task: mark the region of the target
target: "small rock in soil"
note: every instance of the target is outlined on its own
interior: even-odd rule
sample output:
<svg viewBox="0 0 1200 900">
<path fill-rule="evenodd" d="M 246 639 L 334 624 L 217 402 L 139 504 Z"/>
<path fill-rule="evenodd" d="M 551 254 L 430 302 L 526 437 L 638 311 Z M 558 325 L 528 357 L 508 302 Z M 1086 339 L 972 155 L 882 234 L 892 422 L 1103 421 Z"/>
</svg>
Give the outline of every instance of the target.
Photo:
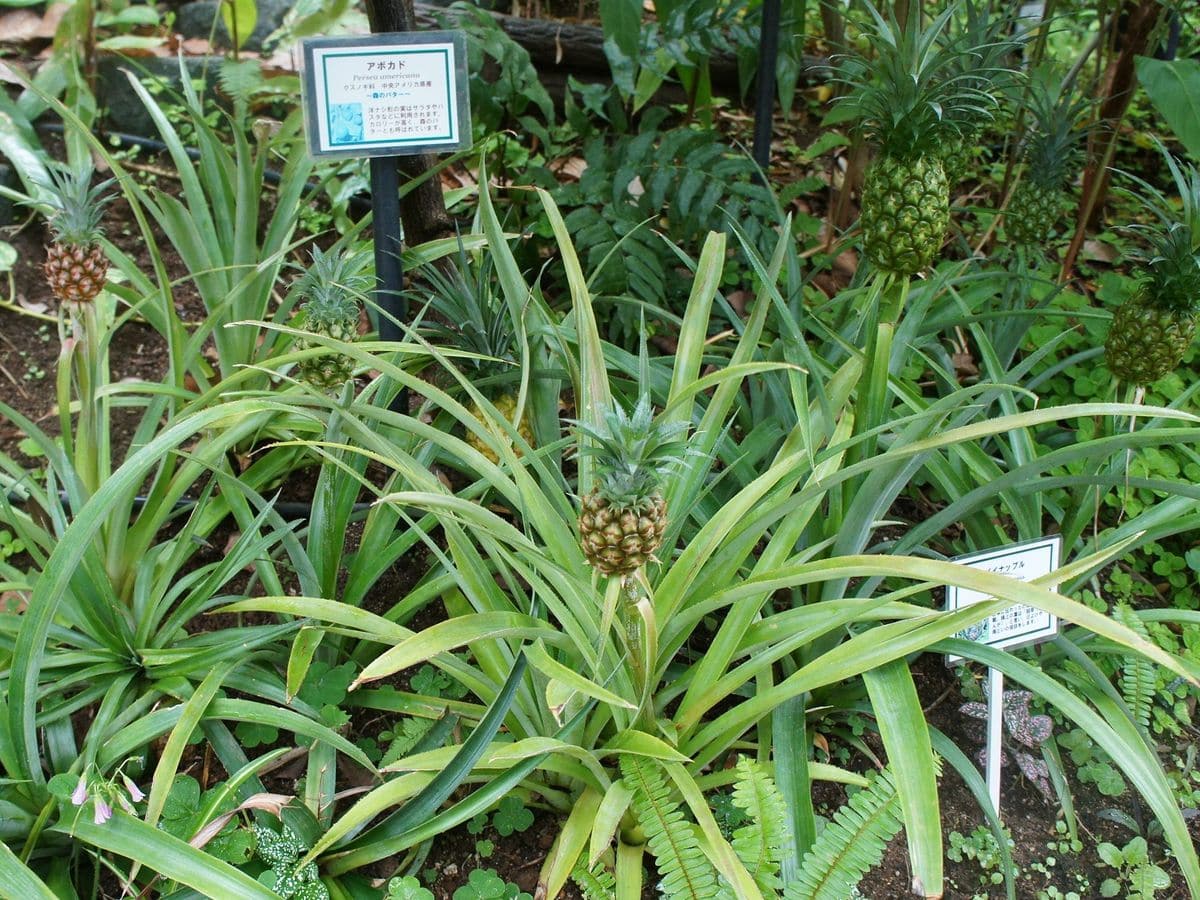
<svg viewBox="0 0 1200 900">
<path fill-rule="evenodd" d="M 128 69 L 141 83 L 160 82 L 170 93 L 180 93 L 180 71 L 178 58 L 139 57 L 135 60 L 119 56 L 105 55 L 98 62 L 99 99 L 107 111 L 107 123 L 110 130 L 150 137 L 158 137 L 158 131 L 150 114 L 134 90 L 122 69 Z M 183 60 L 191 79 L 207 78 L 209 90 L 214 84 L 222 57 L 184 57 Z"/>
</svg>

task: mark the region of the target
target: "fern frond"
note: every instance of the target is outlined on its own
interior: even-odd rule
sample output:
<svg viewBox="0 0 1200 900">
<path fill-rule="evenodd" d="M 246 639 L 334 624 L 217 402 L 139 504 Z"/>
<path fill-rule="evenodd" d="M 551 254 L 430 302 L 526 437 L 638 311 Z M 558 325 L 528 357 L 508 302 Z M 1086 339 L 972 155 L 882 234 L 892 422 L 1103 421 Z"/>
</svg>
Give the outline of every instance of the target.
<svg viewBox="0 0 1200 900">
<path fill-rule="evenodd" d="M 1138 726 L 1148 733 L 1155 693 L 1157 674 L 1154 664 L 1139 654 L 1131 653 L 1124 657 L 1121 674 L 1121 692 Z M 1147 640 L 1151 639 L 1148 629 L 1127 603 L 1119 602 L 1113 608 L 1113 618 Z"/>
<path fill-rule="evenodd" d="M 585 900 L 612 900 L 616 895 L 616 882 L 613 874 L 602 861 L 591 868 L 587 868 L 581 860 L 573 871 L 571 877 Z"/>
<path fill-rule="evenodd" d="M 890 769 L 883 769 L 871 782 L 869 786 L 859 791 L 834 815 L 803 859 L 799 878 L 786 887 L 783 900 L 846 900 L 866 872 L 880 861 L 888 843 L 901 828 L 899 799 Z"/>
<path fill-rule="evenodd" d="M 238 60 L 223 59 L 218 69 L 218 80 L 221 91 L 231 99 L 240 104 L 248 102 L 263 86 L 265 82 L 260 61 L 252 58 L 243 58 Z"/>
<path fill-rule="evenodd" d="M 714 138 L 711 132 L 687 127 L 658 131 L 661 117 L 646 116 L 640 133 L 609 142 L 599 139 L 589 142 L 583 151 L 587 164 L 577 184 L 562 185 L 556 197 L 563 208 L 573 207 L 564 220 L 578 246 L 586 249 L 595 292 L 610 296 L 626 295 L 655 306 L 668 306 L 678 301 L 680 281 L 672 276 L 679 263 L 669 243 L 689 244 L 713 230 L 729 233 L 738 225 L 751 243 L 758 244 L 774 233 L 768 226 L 776 219 L 776 206 L 769 189 L 759 182 L 755 165 L 746 154 Z"/>
<path fill-rule="evenodd" d="M 758 761 L 745 757 L 739 757 L 736 766 L 738 777 L 733 789 L 732 802 L 746 813 L 751 821 L 734 832 L 732 842 L 734 850 L 765 895 L 772 896 L 783 887 L 779 877 L 780 864 L 789 841 L 785 802 L 773 779 Z"/>
<path fill-rule="evenodd" d="M 633 794 L 632 807 L 641 827 L 647 836 L 647 845 L 656 862 L 661 878 L 658 889 L 669 900 L 715 900 L 718 894 L 716 871 L 704 853 L 694 830 L 685 819 L 680 803 L 672 795 L 663 772 L 655 761 L 624 754 L 620 760 L 622 778 Z"/>
</svg>

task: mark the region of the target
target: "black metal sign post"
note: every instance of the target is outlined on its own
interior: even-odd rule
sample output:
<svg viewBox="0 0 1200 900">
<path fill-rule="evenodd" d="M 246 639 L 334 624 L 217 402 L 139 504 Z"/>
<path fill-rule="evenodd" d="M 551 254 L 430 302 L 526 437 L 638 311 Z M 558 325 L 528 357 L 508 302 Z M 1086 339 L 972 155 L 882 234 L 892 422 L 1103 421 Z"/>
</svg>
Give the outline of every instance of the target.
<svg viewBox="0 0 1200 900">
<path fill-rule="evenodd" d="M 374 293 L 375 320 L 380 340 L 394 343 L 404 339 L 406 314 L 402 253 L 404 236 L 415 242 L 427 241 L 445 213 L 438 180 L 418 185 L 405 210 L 400 201 L 401 178 L 423 174 L 432 164 L 432 153 L 456 151 L 469 146 L 471 135 L 467 81 L 465 35 L 456 31 L 414 31 L 411 0 L 366 0 L 372 35 L 307 38 L 301 41 L 303 95 L 309 150 L 316 157 L 369 157 L 376 278 Z M 408 392 L 401 388 L 389 404 L 393 411 L 407 412 Z"/>
<path fill-rule="evenodd" d="M 373 211 L 372 224 L 376 273 L 375 299 L 378 311 L 378 334 L 381 341 L 400 341 L 403 335 L 400 323 L 406 320 L 407 304 L 402 294 L 404 273 L 401 254 L 403 247 L 399 197 L 399 157 L 395 156 L 371 157 L 369 164 Z M 377 34 L 410 30 L 412 20 L 411 5 L 406 9 L 403 0 L 366 0 L 365 4 L 371 32 Z M 408 412 L 408 391 L 402 387 L 389 407 L 394 411 Z"/>
<path fill-rule="evenodd" d="M 376 279 L 374 296 L 378 311 L 377 317 L 378 337 L 383 341 L 400 341 L 403 336 L 402 322 L 407 318 L 407 303 L 402 293 L 404 274 L 401 252 L 403 247 L 399 197 L 399 158 L 394 156 L 371 157 L 369 164 L 373 211 L 372 222 Z M 408 412 L 408 390 L 401 387 L 389 406 L 392 411 Z"/>
<path fill-rule="evenodd" d="M 757 77 L 753 153 L 754 160 L 762 170 L 764 179 L 770 162 L 770 150 L 773 131 L 772 118 L 776 88 L 776 75 L 781 19 L 781 0 L 763 0 Z"/>
</svg>

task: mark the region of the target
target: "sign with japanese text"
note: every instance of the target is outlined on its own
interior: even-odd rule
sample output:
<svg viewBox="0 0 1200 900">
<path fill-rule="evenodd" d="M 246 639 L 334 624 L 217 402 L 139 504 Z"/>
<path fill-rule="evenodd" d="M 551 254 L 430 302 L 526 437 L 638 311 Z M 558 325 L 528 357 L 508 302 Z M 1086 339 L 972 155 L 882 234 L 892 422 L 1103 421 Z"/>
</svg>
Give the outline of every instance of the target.
<svg viewBox="0 0 1200 900">
<path fill-rule="evenodd" d="M 1058 618 L 1035 607 L 1017 604 L 985 619 L 955 636 L 1002 649 L 1024 646 L 1055 637 L 1058 632 Z M 1047 538 L 956 558 L 955 562 L 1023 581 L 1031 581 L 1058 569 L 1061 553 L 1061 536 Z M 986 594 L 965 588 L 947 586 L 947 610 L 952 611 L 992 598 Z M 947 660 L 951 665 L 962 661 L 960 657 L 949 656 Z"/>
<path fill-rule="evenodd" d="M 314 156 L 388 156 L 451 151 L 471 146 L 471 132 L 467 93 L 465 40 L 461 32 L 420 32 L 333 38 L 314 38 L 301 41 L 305 117 L 310 151 Z"/>
</svg>

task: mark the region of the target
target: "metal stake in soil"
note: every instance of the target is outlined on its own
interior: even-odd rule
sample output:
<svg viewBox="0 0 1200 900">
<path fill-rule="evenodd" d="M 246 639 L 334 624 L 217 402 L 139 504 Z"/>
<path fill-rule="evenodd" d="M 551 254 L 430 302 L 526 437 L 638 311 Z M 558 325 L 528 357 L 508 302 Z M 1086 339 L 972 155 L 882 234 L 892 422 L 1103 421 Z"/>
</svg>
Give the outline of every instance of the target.
<svg viewBox="0 0 1200 900">
<path fill-rule="evenodd" d="M 759 63 L 756 82 L 756 95 L 753 158 L 763 172 L 764 177 L 770 161 L 770 149 L 772 133 L 772 116 L 776 86 L 775 76 L 778 53 L 781 12 L 781 0 L 763 0 L 760 33 Z"/>
<path fill-rule="evenodd" d="M 402 339 L 402 323 L 407 313 L 407 304 L 402 294 L 403 287 L 402 238 L 400 215 L 398 157 L 372 157 L 369 164 L 373 209 L 373 232 L 376 275 L 375 300 L 378 310 L 378 335 L 382 341 L 398 341 Z M 406 412 L 408 407 L 407 389 L 402 388 L 390 404 L 393 411 Z"/>
<path fill-rule="evenodd" d="M 407 315 L 406 302 L 402 295 L 403 286 L 402 241 L 399 194 L 399 156 L 372 157 L 369 163 L 373 208 L 372 220 L 376 274 L 375 300 L 378 308 L 378 335 L 382 341 L 399 341 L 402 337 L 401 323 Z M 388 33 L 408 30 L 406 25 L 413 21 L 411 0 L 407 4 L 402 0 L 367 0 L 366 9 L 372 33 Z M 393 411 L 408 412 L 408 391 L 402 388 L 393 400 L 390 407 Z"/>
</svg>

